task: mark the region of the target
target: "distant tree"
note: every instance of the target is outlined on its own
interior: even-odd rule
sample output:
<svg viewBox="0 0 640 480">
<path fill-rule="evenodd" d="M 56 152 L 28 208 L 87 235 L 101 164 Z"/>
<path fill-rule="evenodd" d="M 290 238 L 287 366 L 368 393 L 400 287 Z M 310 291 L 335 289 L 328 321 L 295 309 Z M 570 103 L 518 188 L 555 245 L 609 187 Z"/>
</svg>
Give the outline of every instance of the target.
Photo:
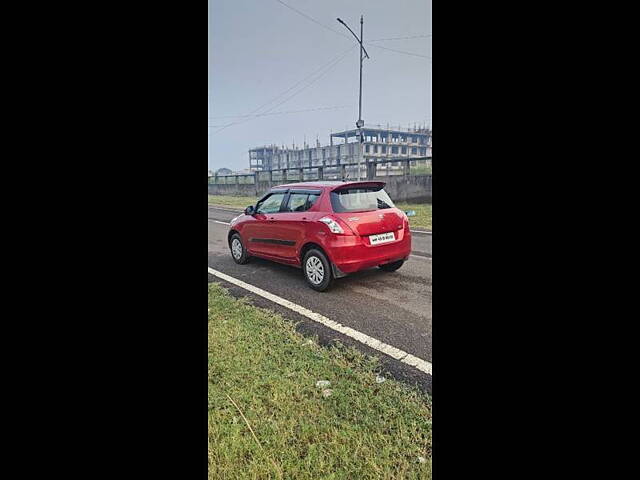
<svg viewBox="0 0 640 480">
<path fill-rule="evenodd" d="M 233 172 L 229 169 L 225 168 L 221 168 L 216 171 L 216 175 L 231 175 Z"/>
</svg>

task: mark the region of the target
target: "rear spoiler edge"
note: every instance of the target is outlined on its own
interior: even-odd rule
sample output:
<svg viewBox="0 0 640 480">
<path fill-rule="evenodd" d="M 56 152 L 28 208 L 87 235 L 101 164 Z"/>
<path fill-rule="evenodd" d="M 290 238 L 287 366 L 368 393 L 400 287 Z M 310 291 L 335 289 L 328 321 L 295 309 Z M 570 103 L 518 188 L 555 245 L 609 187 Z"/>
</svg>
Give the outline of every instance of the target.
<svg viewBox="0 0 640 480">
<path fill-rule="evenodd" d="M 329 191 L 333 191 L 345 188 L 362 186 L 360 187 L 372 186 L 384 188 L 387 182 L 377 181 L 356 181 L 354 182 L 347 182 L 343 184 L 337 185 Z"/>
</svg>

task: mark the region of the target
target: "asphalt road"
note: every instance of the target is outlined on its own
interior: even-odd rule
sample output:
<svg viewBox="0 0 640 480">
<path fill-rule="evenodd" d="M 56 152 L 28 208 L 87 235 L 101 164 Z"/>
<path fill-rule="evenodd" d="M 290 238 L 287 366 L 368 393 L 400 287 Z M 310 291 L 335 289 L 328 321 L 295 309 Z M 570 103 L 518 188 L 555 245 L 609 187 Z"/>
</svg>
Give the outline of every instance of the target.
<svg viewBox="0 0 640 480">
<path fill-rule="evenodd" d="M 431 296 L 431 235 L 414 233 L 412 237 L 413 250 L 409 260 L 397 272 L 387 273 L 376 268 L 356 273 L 335 281 L 327 292 L 315 292 L 307 286 L 300 269 L 255 258 L 245 265 L 238 265 L 232 260 L 227 242 L 228 226 L 217 222 L 227 222 L 236 215 L 232 212 L 210 207 L 208 227 L 208 266 L 243 281 L 286 299 L 418 357 L 432 363 L 431 339 L 432 335 Z M 239 288 L 215 278 L 231 290 L 232 295 L 251 297 L 255 304 L 277 311 L 301 324 L 300 330 L 307 333 L 318 335 L 320 340 L 331 341 L 337 339 L 380 357 L 386 357 L 337 334 L 304 318 L 296 318 L 296 314 Z M 431 377 L 394 360 L 382 358 L 384 364 L 393 375 L 408 379 L 427 391 L 431 391 Z"/>
</svg>

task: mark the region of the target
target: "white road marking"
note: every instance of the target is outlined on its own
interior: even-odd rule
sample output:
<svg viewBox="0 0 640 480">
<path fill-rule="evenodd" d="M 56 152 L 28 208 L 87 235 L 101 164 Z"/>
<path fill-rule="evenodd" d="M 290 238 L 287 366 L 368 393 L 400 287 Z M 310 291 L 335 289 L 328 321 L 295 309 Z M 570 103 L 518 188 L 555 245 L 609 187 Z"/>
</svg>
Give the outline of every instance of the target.
<svg viewBox="0 0 640 480">
<path fill-rule="evenodd" d="M 415 230 L 410 230 L 411 233 L 415 233 L 422 234 L 430 235 L 433 233 L 431 232 Z"/>
<path fill-rule="evenodd" d="M 410 254 L 411 257 L 414 257 L 423 259 L 428 260 L 432 260 L 432 257 L 428 257 L 423 255 Z"/>
<path fill-rule="evenodd" d="M 208 267 L 208 272 L 212 275 L 242 288 L 291 310 L 312 320 L 347 336 L 374 349 L 430 375 L 432 374 L 432 364 L 426 361 L 385 343 L 349 327 L 345 326 L 322 315 L 250 284 Z"/>
</svg>

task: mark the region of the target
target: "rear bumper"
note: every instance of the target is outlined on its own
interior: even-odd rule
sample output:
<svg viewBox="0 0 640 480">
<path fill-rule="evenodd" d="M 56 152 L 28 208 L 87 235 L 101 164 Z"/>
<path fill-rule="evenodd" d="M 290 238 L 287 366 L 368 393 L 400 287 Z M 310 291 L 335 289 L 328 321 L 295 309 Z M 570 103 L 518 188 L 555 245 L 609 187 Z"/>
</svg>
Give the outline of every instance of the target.
<svg viewBox="0 0 640 480">
<path fill-rule="evenodd" d="M 393 242 L 374 246 L 370 245 L 367 237 L 334 235 L 328 242 L 326 248 L 331 259 L 338 271 L 334 271 L 334 276 L 344 276 L 339 273 L 346 274 L 388 263 L 407 259 L 411 251 L 411 236 L 407 228 L 396 231 L 397 240 Z"/>
</svg>

